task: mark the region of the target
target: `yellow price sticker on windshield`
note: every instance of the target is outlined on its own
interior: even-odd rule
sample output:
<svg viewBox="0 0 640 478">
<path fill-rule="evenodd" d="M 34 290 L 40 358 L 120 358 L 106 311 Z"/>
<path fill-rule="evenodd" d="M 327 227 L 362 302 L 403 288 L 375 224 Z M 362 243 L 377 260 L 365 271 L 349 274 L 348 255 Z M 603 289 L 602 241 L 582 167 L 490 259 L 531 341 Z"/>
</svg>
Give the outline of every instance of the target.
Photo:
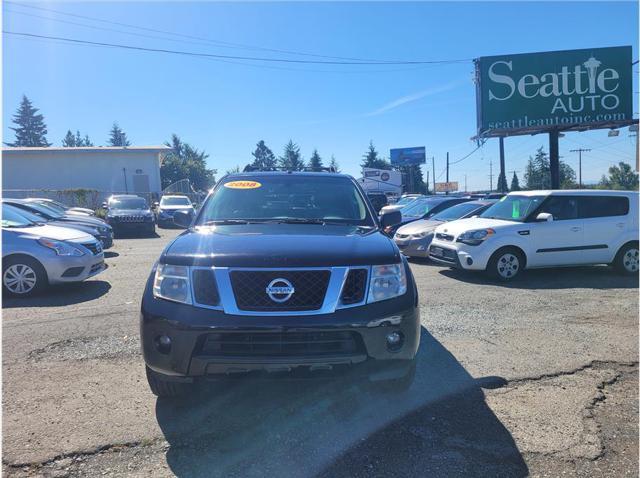
<svg viewBox="0 0 640 478">
<path fill-rule="evenodd" d="M 224 184 L 225 187 L 233 189 L 254 189 L 259 188 L 262 186 L 260 182 L 254 181 L 248 181 L 232 181 Z"/>
</svg>

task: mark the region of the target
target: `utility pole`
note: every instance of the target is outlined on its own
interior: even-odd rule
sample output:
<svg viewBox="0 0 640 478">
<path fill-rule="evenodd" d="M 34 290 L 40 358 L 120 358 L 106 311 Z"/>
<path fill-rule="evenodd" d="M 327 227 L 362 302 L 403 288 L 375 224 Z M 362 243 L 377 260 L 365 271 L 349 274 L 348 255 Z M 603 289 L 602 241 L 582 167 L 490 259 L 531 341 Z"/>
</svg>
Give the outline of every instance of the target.
<svg viewBox="0 0 640 478">
<path fill-rule="evenodd" d="M 493 181 L 492 183 L 493 177 L 492 164 L 492 160 L 490 160 L 490 191 L 493 191 Z"/>
<path fill-rule="evenodd" d="M 433 179 L 433 194 L 437 193 L 436 192 L 436 179 L 435 162 L 435 158 L 436 157 L 432 156 L 432 161 Z"/>
<path fill-rule="evenodd" d="M 581 162 L 581 158 L 582 152 L 590 152 L 591 150 L 592 149 L 588 149 L 578 148 L 580 149 L 574 149 L 569 151 L 572 152 L 578 152 L 579 154 L 579 187 L 581 190 L 582 186 L 582 180 L 581 169 L 582 171 Z"/>
<path fill-rule="evenodd" d="M 429 190 L 429 172 L 427 169 L 427 176 L 426 181 L 427 189 L 427 193 Z"/>
<path fill-rule="evenodd" d="M 499 139 L 499 144 L 500 166 L 500 175 L 505 179 L 504 184 L 501 185 L 501 189 L 500 191 L 501 193 L 505 193 L 506 181 L 505 162 L 504 149 L 504 137 L 501 136 Z"/>
<path fill-rule="evenodd" d="M 467 174 L 465 174 L 464 177 L 465 188 L 465 192 L 467 192 Z"/>
<path fill-rule="evenodd" d="M 446 181 L 447 185 L 446 189 L 447 189 L 446 193 L 448 196 L 449 192 L 449 184 L 448 186 L 449 180 L 449 152 L 447 152 L 446 157 Z"/>
</svg>

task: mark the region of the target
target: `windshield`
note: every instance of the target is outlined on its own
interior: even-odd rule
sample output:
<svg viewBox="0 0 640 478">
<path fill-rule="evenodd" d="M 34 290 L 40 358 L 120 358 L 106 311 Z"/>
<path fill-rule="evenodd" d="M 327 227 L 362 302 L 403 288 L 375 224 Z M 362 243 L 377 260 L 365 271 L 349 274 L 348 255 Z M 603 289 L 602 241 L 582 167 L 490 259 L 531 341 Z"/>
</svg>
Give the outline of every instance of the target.
<svg viewBox="0 0 640 478">
<path fill-rule="evenodd" d="M 109 202 L 109 207 L 113 209 L 136 209 L 140 210 L 144 209 L 148 209 L 146 202 L 143 198 L 121 198 L 119 199 L 111 199 Z"/>
<path fill-rule="evenodd" d="M 24 212 L 7 204 L 2 204 L 2 227 L 7 228 L 29 227 L 37 225 L 35 220 L 31 221 L 28 216 L 34 217 L 30 213 Z"/>
<path fill-rule="evenodd" d="M 30 208 L 31 212 L 37 215 L 42 215 L 46 219 L 58 219 L 64 216 L 52 208 L 45 205 L 38 203 L 33 202 L 29 202 L 24 206 Z M 17 209 L 23 209 L 21 207 Z"/>
<path fill-rule="evenodd" d="M 545 196 L 531 196 L 509 195 L 504 197 L 481 214 L 480 217 L 485 218 L 498 219 L 512 221 L 523 222 L 529 214 L 531 214 L 541 203 L 545 198 Z"/>
<path fill-rule="evenodd" d="M 426 200 L 416 200 L 415 203 L 408 206 L 402 210 L 403 216 L 407 216 L 416 217 L 423 216 L 429 212 L 432 208 L 436 206 L 442 202 L 441 200 Z"/>
<path fill-rule="evenodd" d="M 483 207 L 477 204 L 467 203 L 461 203 L 446 209 L 434 215 L 431 219 L 439 221 L 450 221 L 454 220 L 459 219 Z"/>
<path fill-rule="evenodd" d="M 66 210 L 65 208 L 61 207 L 58 203 L 47 201 L 29 201 L 30 204 L 34 204 L 46 206 L 46 207 L 55 211 L 59 214 L 65 214 Z"/>
<path fill-rule="evenodd" d="M 352 181 L 344 177 L 274 175 L 243 179 L 231 178 L 220 185 L 206 203 L 198 221 L 200 225 L 216 221 L 235 220 L 267 221 L 290 220 L 298 222 L 310 222 L 317 221 L 368 226 L 373 226 L 374 222 L 367 209 L 363 198 Z"/>
<path fill-rule="evenodd" d="M 162 206 L 191 206 L 191 200 L 187 197 L 162 197 L 160 204 Z"/>
<path fill-rule="evenodd" d="M 414 197 L 406 197 L 402 198 L 395 203 L 398 205 L 405 205 L 416 200 L 418 198 Z"/>
</svg>

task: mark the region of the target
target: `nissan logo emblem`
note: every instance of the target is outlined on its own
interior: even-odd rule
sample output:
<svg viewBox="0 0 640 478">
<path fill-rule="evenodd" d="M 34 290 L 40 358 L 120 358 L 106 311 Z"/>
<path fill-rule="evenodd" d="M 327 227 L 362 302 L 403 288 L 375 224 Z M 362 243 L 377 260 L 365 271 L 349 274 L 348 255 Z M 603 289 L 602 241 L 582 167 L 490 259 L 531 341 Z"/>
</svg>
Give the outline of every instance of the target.
<svg viewBox="0 0 640 478">
<path fill-rule="evenodd" d="M 287 301 L 291 298 L 295 291 L 293 285 L 287 280 L 283 278 L 276 278 L 270 282 L 265 291 L 272 301 L 279 303 L 282 303 Z"/>
</svg>

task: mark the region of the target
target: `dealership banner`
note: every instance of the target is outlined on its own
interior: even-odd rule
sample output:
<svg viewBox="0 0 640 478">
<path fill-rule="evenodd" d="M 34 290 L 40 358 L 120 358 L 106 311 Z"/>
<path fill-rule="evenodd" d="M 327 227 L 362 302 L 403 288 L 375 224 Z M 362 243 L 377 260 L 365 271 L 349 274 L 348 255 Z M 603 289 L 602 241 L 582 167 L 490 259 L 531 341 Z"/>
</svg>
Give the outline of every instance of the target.
<svg viewBox="0 0 640 478">
<path fill-rule="evenodd" d="M 484 57 L 476 59 L 477 133 L 479 137 L 502 136 L 559 130 L 603 128 L 627 125 L 633 123 L 632 108 L 632 48 L 628 46 L 602 48 Z"/>
<path fill-rule="evenodd" d="M 455 192 L 459 190 L 458 182 L 442 182 L 440 183 L 435 183 L 435 191 L 438 192 Z"/>
</svg>

